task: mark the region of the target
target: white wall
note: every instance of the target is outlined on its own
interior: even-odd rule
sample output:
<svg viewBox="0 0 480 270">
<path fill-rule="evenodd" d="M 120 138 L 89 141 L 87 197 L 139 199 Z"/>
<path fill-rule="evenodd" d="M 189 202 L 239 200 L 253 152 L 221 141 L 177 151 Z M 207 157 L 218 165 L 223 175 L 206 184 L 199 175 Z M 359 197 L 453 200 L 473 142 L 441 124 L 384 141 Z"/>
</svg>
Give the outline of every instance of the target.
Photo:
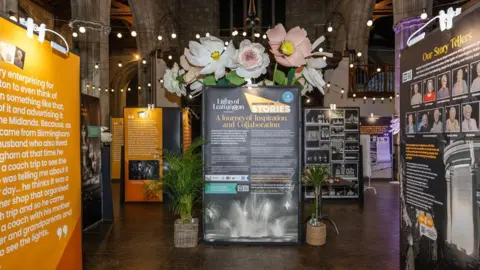
<svg viewBox="0 0 480 270">
<path fill-rule="evenodd" d="M 377 116 L 392 116 L 395 112 L 395 96 L 391 103 L 388 98 L 385 98 L 383 105 L 380 98 L 376 98 L 375 104 L 372 104 L 372 100 L 369 96 L 365 104 L 363 98 L 356 98 L 354 102 L 352 98 L 347 98 L 348 94 L 349 66 L 349 58 L 344 58 L 339 64 L 339 66 L 334 70 L 329 70 L 324 73 L 326 82 L 330 81 L 331 85 L 329 93 L 325 90 L 324 106 L 328 107 L 332 104 L 336 104 L 337 107 L 360 107 L 360 116 L 368 116 L 372 113 Z M 341 90 L 342 86 L 344 89 L 343 100 L 341 97 Z"/>
</svg>

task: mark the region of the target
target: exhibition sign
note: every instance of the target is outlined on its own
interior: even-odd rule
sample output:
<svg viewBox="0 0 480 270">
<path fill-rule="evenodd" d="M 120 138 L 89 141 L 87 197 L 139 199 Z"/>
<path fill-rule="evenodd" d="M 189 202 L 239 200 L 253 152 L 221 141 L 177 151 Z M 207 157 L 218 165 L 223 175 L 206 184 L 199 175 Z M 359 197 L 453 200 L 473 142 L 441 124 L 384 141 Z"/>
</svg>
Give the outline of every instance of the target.
<svg viewBox="0 0 480 270">
<path fill-rule="evenodd" d="M 392 147 L 391 134 L 389 130 L 392 118 L 390 117 L 360 117 L 360 128 L 361 144 L 363 147 L 363 156 L 364 160 L 363 164 L 364 168 L 364 176 L 376 179 L 391 179 L 393 171 L 392 170 L 393 163 L 392 154 Z"/>
<path fill-rule="evenodd" d="M 317 165 L 322 165 L 329 168 L 332 176 L 322 188 L 322 198 L 340 198 L 344 199 L 353 198 L 359 198 L 362 191 L 361 182 L 359 176 L 359 161 L 360 157 L 359 152 L 359 117 L 360 113 L 358 107 L 346 108 L 340 108 L 338 107 L 334 110 L 323 108 L 310 108 L 304 110 L 304 132 L 305 136 L 304 143 L 304 166 L 307 167 Z M 314 197 L 312 188 L 306 186 L 305 196 L 309 199 Z"/>
<path fill-rule="evenodd" d="M 80 110 L 81 122 L 81 156 L 82 190 L 82 210 L 83 229 L 86 229 L 102 220 L 102 196 L 101 173 L 101 143 L 100 116 L 100 102 L 99 98 L 83 94 L 81 96 L 81 106 Z"/>
<path fill-rule="evenodd" d="M 110 169 L 111 167 L 110 179 L 120 179 L 121 175 L 121 148 L 124 144 L 124 133 L 123 118 L 115 118 L 111 117 L 111 129 L 112 139 L 110 148 L 111 154 L 110 162 L 111 164 Z"/>
<path fill-rule="evenodd" d="M 81 216 L 80 123 L 79 113 L 80 109 L 79 81 L 80 61 L 78 56 L 71 54 L 63 56 L 53 51 L 49 43 L 41 43 L 34 39 L 27 38 L 26 30 L 0 17 L 0 212 L 0 269 L 82 269 Z"/>
<path fill-rule="evenodd" d="M 418 43 L 402 52 L 401 57 L 401 159 L 402 185 L 401 201 L 402 209 L 401 244 L 403 269 L 478 269 L 480 265 L 479 243 L 480 245 L 479 194 L 480 174 L 478 170 L 480 155 L 480 134 L 479 130 L 480 110 L 480 10 L 478 6 L 455 18 L 453 29 L 443 32 L 436 30 Z"/>
<path fill-rule="evenodd" d="M 203 134 L 207 143 L 204 147 L 205 179 L 208 182 L 204 192 L 204 240 L 211 242 L 235 242 L 258 243 L 273 242 L 296 243 L 300 242 L 300 212 L 301 164 L 300 145 L 301 123 L 299 90 L 294 87 L 206 87 L 203 92 Z"/>
<path fill-rule="evenodd" d="M 159 180 L 162 175 L 162 166 L 163 128 L 162 117 L 163 113 L 161 108 L 148 109 L 146 108 L 124 108 L 124 163 L 125 177 L 124 181 L 125 185 L 125 202 L 163 201 L 163 191 L 156 194 L 150 194 L 145 190 L 146 182 L 154 180 Z"/>
<path fill-rule="evenodd" d="M 182 138 L 183 144 L 182 146 L 184 153 L 190 146 L 192 142 L 192 131 L 190 119 L 189 114 L 189 109 L 182 109 Z"/>
</svg>

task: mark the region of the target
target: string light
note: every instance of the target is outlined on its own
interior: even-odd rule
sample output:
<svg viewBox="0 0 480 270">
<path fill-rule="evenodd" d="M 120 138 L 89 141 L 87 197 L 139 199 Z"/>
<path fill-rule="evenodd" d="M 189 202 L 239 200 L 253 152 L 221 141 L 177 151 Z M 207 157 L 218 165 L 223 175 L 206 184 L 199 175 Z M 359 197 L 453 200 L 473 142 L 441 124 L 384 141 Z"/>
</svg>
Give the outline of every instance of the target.
<svg viewBox="0 0 480 270">
<path fill-rule="evenodd" d="M 384 97 L 381 98 L 381 102 L 383 105 L 384 99 Z"/>
<path fill-rule="evenodd" d="M 265 34 L 263 34 L 262 38 L 265 39 L 267 39 L 267 35 Z"/>
<path fill-rule="evenodd" d="M 373 100 L 373 104 L 375 104 L 375 102 L 376 98 L 374 97 L 371 99 Z"/>
<path fill-rule="evenodd" d="M 367 97 L 365 95 L 363 98 L 363 101 L 364 99 L 363 103 L 366 104 L 366 101 Z"/>
<path fill-rule="evenodd" d="M 74 38 L 78 37 L 78 33 L 74 31 L 72 34 L 72 35 Z"/>
<path fill-rule="evenodd" d="M 123 37 L 122 33 L 117 33 L 117 36 L 119 39 Z"/>
<path fill-rule="evenodd" d="M 105 92 L 108 92 L 109 91 L 108 88 L 105 88 Z"/>
<path fill-rule="evenodd" d="M 196 36 L 196 39 L 200 39 L 200 34 L 196 34 L 195 38 Z"/>
<path fill-rule="evenodd" d="M 390 102 L 392 102 L 392 96 L 390 96 Z"/>
<path fill-rule="evenodd" d="M 163 79 L 161 79 L 160 82 L 163 83 Z"/>
<path fill-rule="evenodd" d="M 140 58 L 140 57 L 137 53 L 135 56 L 136 61 L 137 60 L 141 59 Z"/>
<path fill-rule="evenodd" d="M 88 84 L 85 86 L 88 88 L 91 86 Z"/>
<path fill-rule="evenodd" d="M 95 90 L 95 86 L 92 86 L 92 89 Z"/>
<path fill-rule="evenodd" d="M 361 57 L 362 55 L 361 51 L 360 53 L 359 51 L 357 54 L 358 57 Z"/>
<path fill-rule="evenodd" d="M 369 27 L 373 25 L 373 22 L 370 18 L 367 22 L 367 26 L 369 26 Z"/>
<path fill-rule="evenodd" d="M 306 103 L 310 103 L 310 98 L 307 98 Z"/>
<path fill-rule="evenodd" d="M 235 28 L 232 32 L 232 36 L 237 36 L 238 34 L 238 32 Z"/>
<path fill-rule="evenodd" d="M 423 20 L 427 19 L 428 15 L 426 12 L 426 9 L 422 9 L 422 14 L 421 12 L 420 18 Z"/>
<path fill-rule="evenodd" d="M 137 32 L 134 30 L 131 31 L 131 36 L 134 37 L 138 36 L 137 35 Z"/>
<path fill-rule="evenodd" d="M 142 61 L 142 64 L 146 65 L 147 63 L 147 62 L 144 58 Z"/>
<path fill-rule="evenodd" d="M 261 37 L 260 36 L 260 32 L 259 34 L 258 32 L 253 35 L 257 38 Z"/>
<path fill-rule="evenodd" d="M 126 90 L 131 91 L 131 88 L 130 87 Z"/>
<path fill-rule="evenodd" d="M 397 94 L 396 96 L 398 99 L 399 95 L 399 94 Z"/>
<path fill-rule="evenodd" d="M 188 95 L 189 99 L 192 99 L 194 97 L 190 94 Z"/>
<path fill-rule="evenodd" d="M 328 25 L 327 31 L 330 32 L 334 31 L 333 30 L 333 28 L 330 22 Z"/>
<path fill-rule="evenodd" d="M 99 64 L 97 62 L 94 67 L 96 68 L 94 69 L 98 69 L 99 68 Z"/>
<path fill-rule="evenodd" d="M 114 89 L 112 87 L 111 92 L 114 92 Z"/>
<path fill-rule="evenodd" d="M 323 52 L 323 48 L 321 46 L 319 49 L 319 52 Z"/>
<path fill-rule="evenodd" d="M 327 60 L 327 57 L 325 56 L 323 56 L 323 60 Z"/>
<path fill-rule="evenodd" d="M 208 32 L 206 32 L 205 36 L 208 37 L 210 37 L 210 33 Z"/>
<path fill-rule="evenodd" d="M 158 35 L 157 39 L 160 41 L 164 38 L 160 35 Z"/>
<path fill-rule="evenodd" d="M 353 69 L 354 65 L 352 62 L 349 66 L 350 66 L 351 69 L 352 67 Z"/>
<path fill-rule="evenodd" d="M 79 32 L 83 34 L 84 33 L 86 32 L 86 28 L 84 26 L 80 26 L 79 28 Z"/>
<path fill-rule="evenodd" d="M 171 36 L 174 40 L 177 36 L 175 32 L 172 32 Z"/>
<path fill-rule="evenodd" d="M 227 41 L 225 41 L 225 45 L 228 46 L 229 42 Z"/>
<path fill-rule="evenodd" d="M 138 86 L 138 89 L 141 90 L 141 86 Z"/>
<path fill-rule="evenodd" d="M 242 34 L 243 36 L 247 36 L 247 32 L 244 31 Z"/>
<path fill-rule="evenodd" d="M 124 90 L 122 89 L 119 91 L 124 92 Z"/>
<path fill-rule="evenodd" d="M 151 87 L 151 83 L 148 83 L 148 87 Z"/>
<path fill-rule="evenodd" d="M 377 68 L 377 72 L 381 72 L 381 68 Z"/>
<path fill-rule="evenodd" d="M 118 65 L 118 67 L 122 67 L 123 66 L 121 62 L 119 62 Z"/>
<path fill-rule="evenodd" d="M 168 58 L 170 61 L 172 59 L 172 55 L 169 55 Z"/>
<path fill-rule="evenodd" d="M 329 81 L 327 84 L 328 89 L 330 86 L 331 86 Z"/>
</svg>

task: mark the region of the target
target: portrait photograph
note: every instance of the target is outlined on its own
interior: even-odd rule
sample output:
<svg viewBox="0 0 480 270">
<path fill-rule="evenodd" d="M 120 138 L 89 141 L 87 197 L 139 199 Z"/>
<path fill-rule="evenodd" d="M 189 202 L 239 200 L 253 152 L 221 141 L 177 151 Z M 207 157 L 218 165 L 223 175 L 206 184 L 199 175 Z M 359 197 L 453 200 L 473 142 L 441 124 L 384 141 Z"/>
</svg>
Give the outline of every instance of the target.
<svg viewBox="0 0 480 270">
<path fill-rule="evenodd" d="M 468 88 L 467 81 L 469 81 L 469 70 L 468 65 L 465 65 L 452 71 L 452 96 L 456 96 L 466 94 L 468 93 Z"/>
<path fill-rule="evenodd" d="M 412 83 L 410 88 L 411 100 L 411 105 L 417 105 L 421 104 L 423 99 L 422 84 L 421 82 L 414 82 L 416 83 Z"/>
<path fill-rule="evenodd" d="M 318 118 L 320 111 L 318 110 L 306 110 L 305 119 L 306 124 L 317 124 L 318 122 Z"/>
<path fill-rule="evenodd" d="M 159 178 L 159 161 L 157 160 L 129 160 L 128 164 L 129 166 L 129 180 L 158 180 Z"/>
<path fill-rule="evenodd" d="M 449 106 L 445 107 L 445 114 L 446 112 L 445 119 L 445 132 L 449 133 L 460 132 L 460 113 L 461 115 L 460 109 L 460 105 L 452 105 L 454 106 Z"/>
<path fill-rule="evenodd" d="M 21 69 L 23 69 L 24 65 L 25 57 L 25 52 L 19 48 L 17 47 L 16 47 L 14 59 L 14 65 L 20 68 Z"/>
<path fill-rule="evenodd" d="M 328 125 L 330 123 L 329 118 L 330 120 L 329 113 L 330 115 L 329 110 L 318 110 L 318 114 L 317 123 L 319 123 L 321 125 Z"/>
<path fill-rule="evenodd" d="M 406 120 L 405 133 L 408 134 L 412 134 L 416 133 L 416 129 L 417 125 L 415 121 L 415 113 L 407 113 L 406 116 Z"/>
<path fill-rule="evenodd" d="M 328 126 L 324 126 L 320 128 L 320 140 L 329 140 L 330 138 L 330 131 Z"/>
<path fill-rule="evenodd" d="M 332 140 L 331 143 L 331 156 L 332 154 L 331 160 L 334 161 L 343 161 L 344 157 L 344 141 L 338 140 Z"/>
<path fill-rule="evenodd" d="M 478 127 L 479 113 L 479 103 L 477 102 L 471 102 L 469 103 L 464 103 L 460 106 L 462 106 L 462 116 L 461 131 L 464 132 L 477 132 L 479 131 Z"/>
<path fill-rule="evenodd" d="M 439 133 L 443 132 L 443 122 L 441 116 L 442 118 L 443 112 L 443 108 L 435 108 L 437 109 L 426 110 L 417 112 L 417 132 L 420 133 Z"/>
<path fill-rule="evenodd" d="M 345 129 L 348 130 L 358 130 L 359 126 L 359 111 L 357 110 L 345 110 Z"/>
<path fill-rule="evenodd" d="M 472 81 L 471 84 L 470 91 L 472 92 L 476 92 L 480 91 L 480 61 L 476 61 L 471 64 L 471 73 L 470 73 L 472 78 L 471 81 Z"/>
<path fill-rule="evenodd" d="M 450 85 L 451 80 L 450 75 L 450 71 L 437 75 L 437 100 L 447 99 L 451 96 L 450 91 L 451 88 Z"/>
<path fill-rule="evenodd" d="M 318 148 L 320 145 L 319 141 L 320 139 L 320 130 L 318 126 L 307 126 L 306 129 L 306 147 L 309 148 Z"/>
<path fill-rule="evenodd" d="M 423 100 L 424 103 L 434 102 L 436 99 L 436 93 L 435 88 L 436 90 L 435 83 L 435 78 L 433 77 L 426 79 L 423 82 L 424 91 Z"/>
</svg>

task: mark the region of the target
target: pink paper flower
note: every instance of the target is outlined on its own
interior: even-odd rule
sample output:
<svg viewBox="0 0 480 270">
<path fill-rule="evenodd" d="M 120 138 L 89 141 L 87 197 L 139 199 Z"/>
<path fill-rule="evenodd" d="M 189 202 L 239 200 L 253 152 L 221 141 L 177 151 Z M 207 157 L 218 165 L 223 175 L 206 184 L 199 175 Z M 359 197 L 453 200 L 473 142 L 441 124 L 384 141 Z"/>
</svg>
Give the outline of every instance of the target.
<svg viewBox="0 0 480 270">
<path fill-rule="evenodd" d="M 311 55 L 312 46 L 310 41 L 307 37 L 307 32 L 303 29 L 299 27 L 292 28 L 288 33 L 286 31 L 282 24 L 278 24 L 274 28 L 267 31 L 271 51 L 274 55 L 276 61 L 283 66 L 288 67 L 298 67 L 306 64 L 306 58 Z"/>
</svg>

